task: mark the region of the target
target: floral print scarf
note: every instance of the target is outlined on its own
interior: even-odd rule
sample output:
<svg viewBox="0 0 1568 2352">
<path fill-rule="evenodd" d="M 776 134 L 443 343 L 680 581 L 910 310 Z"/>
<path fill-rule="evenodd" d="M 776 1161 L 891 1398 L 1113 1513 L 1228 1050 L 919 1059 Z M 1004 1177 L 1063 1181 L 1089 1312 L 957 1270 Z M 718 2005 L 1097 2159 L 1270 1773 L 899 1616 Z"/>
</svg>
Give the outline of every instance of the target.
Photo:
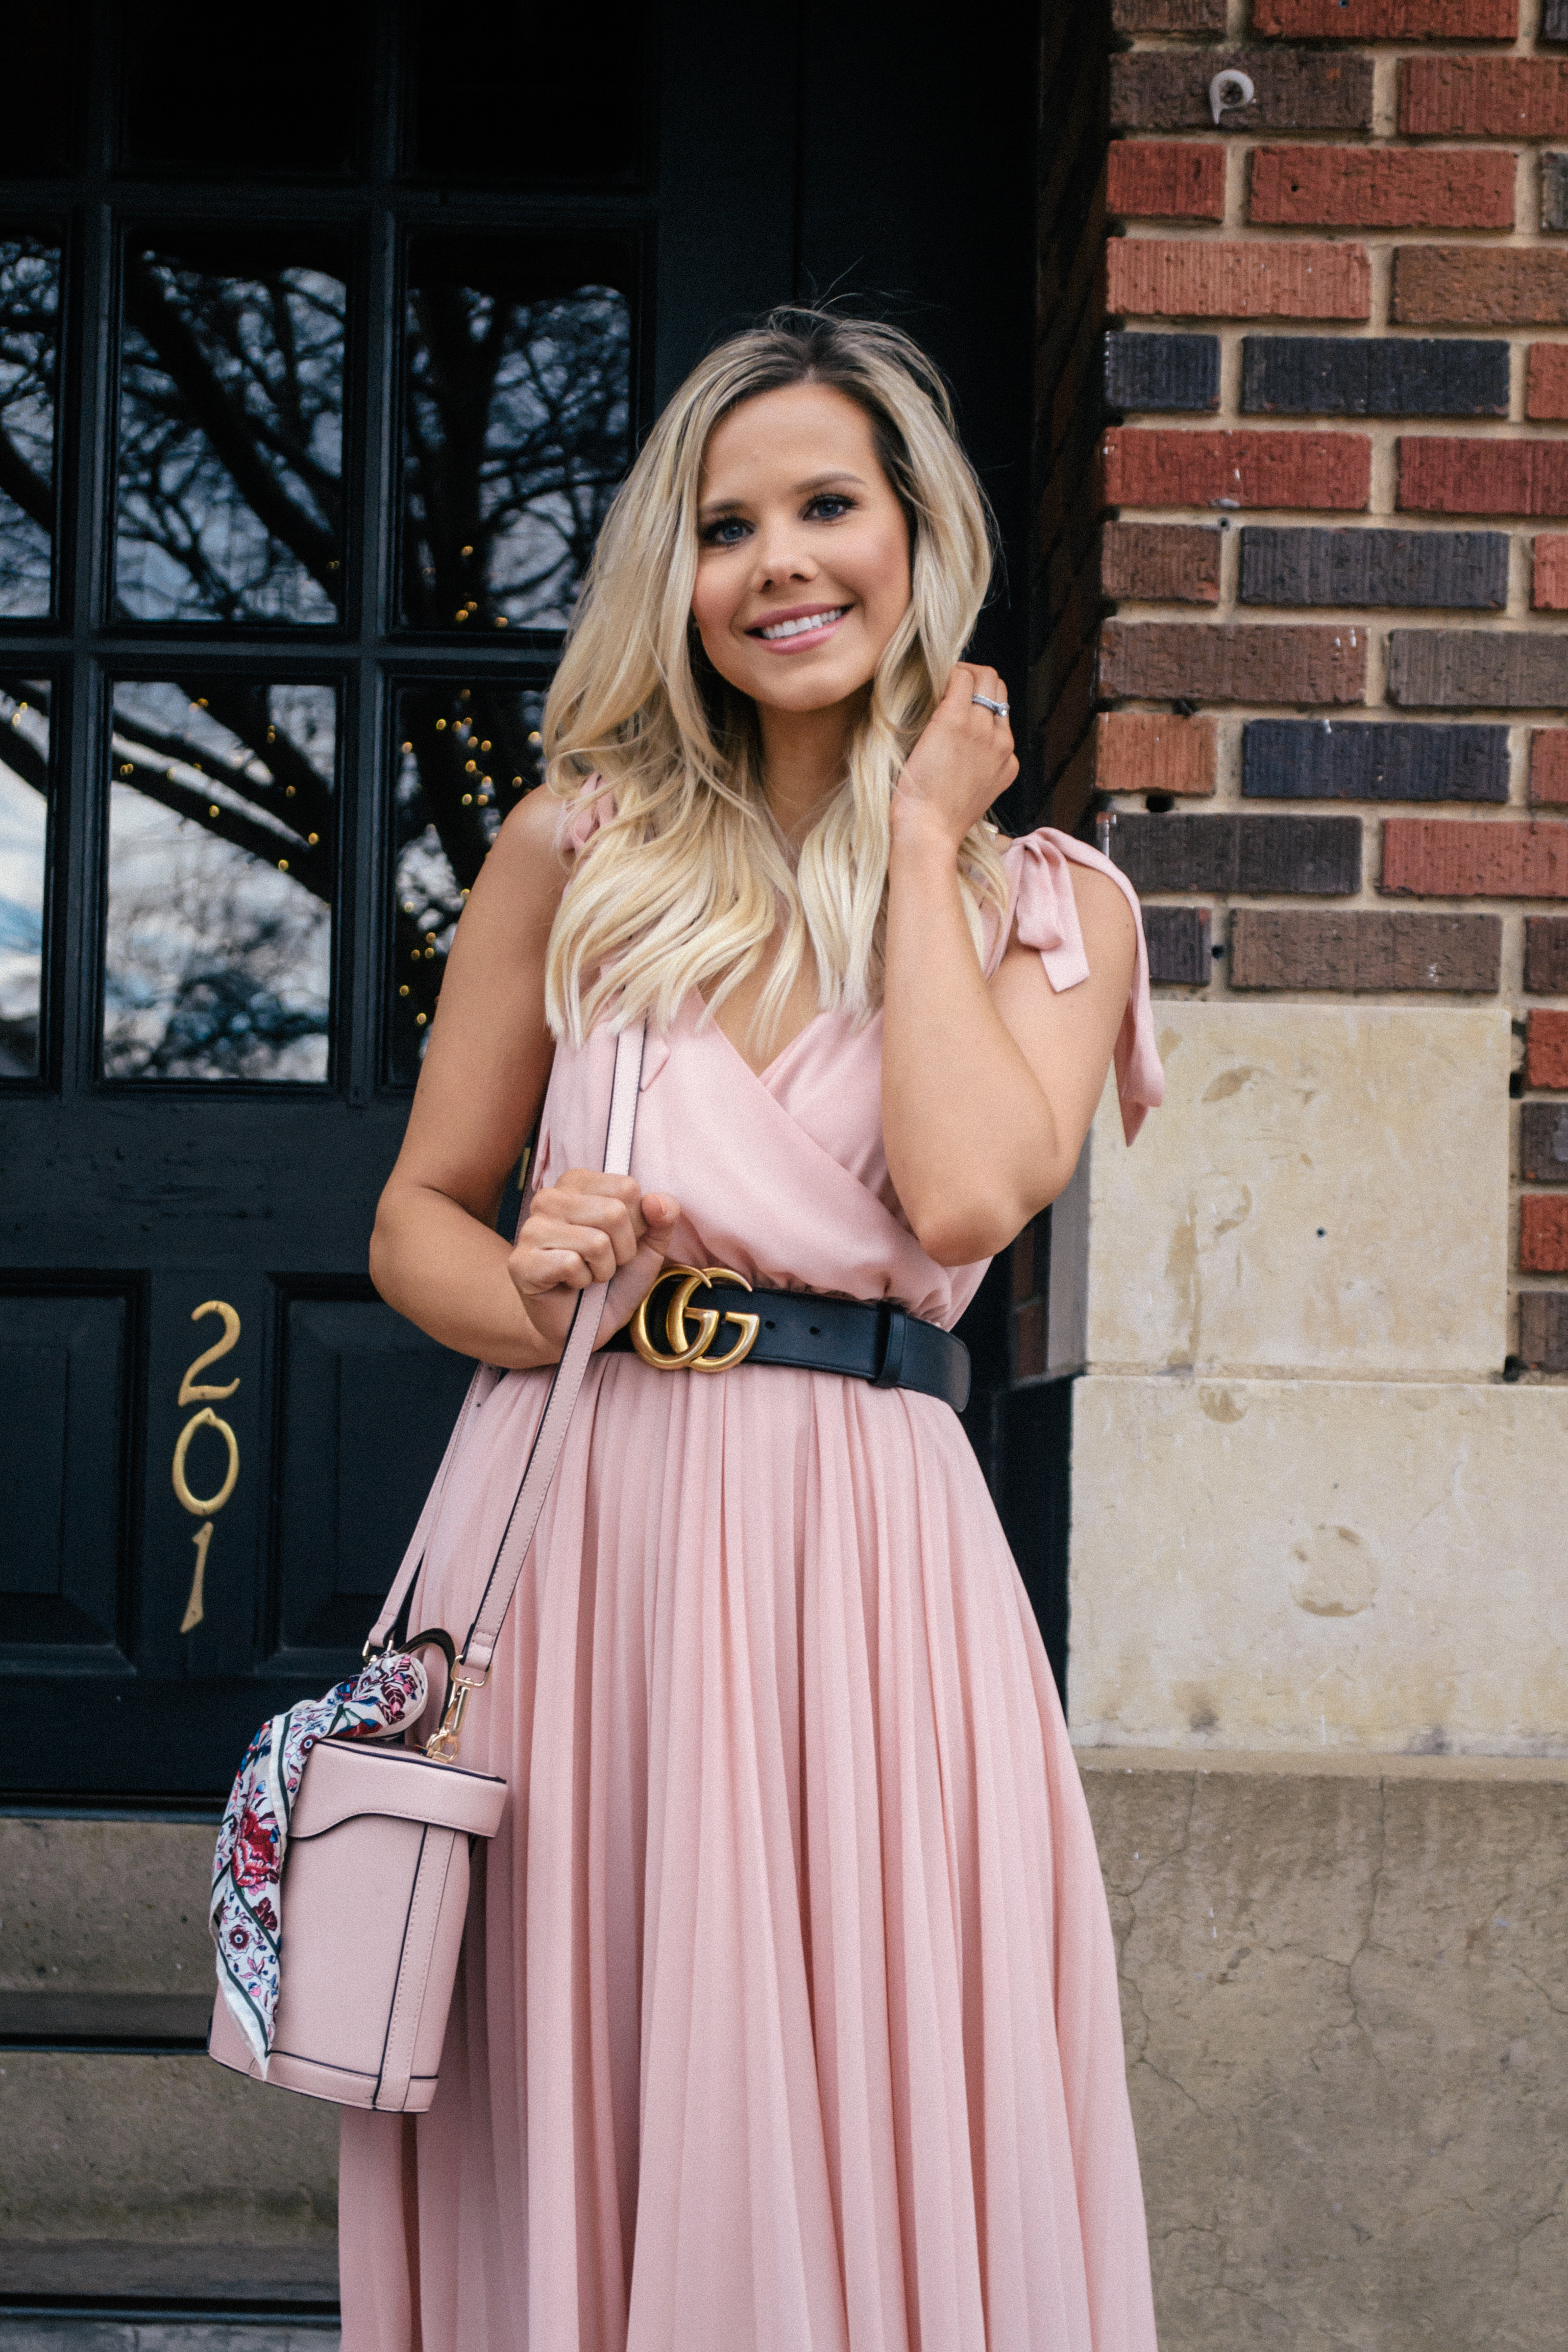
<svg viewBox="0 0 1568 2352">
<path fill-rule="evenodd" d="M 220 1995 L 265 2074 L 273 2036 L 282 1937 L 281 1881 L 291 1811 L 310 1749 L 324 1737 L 385 1738 L 417 1720 L 427 1701 L 427 1677 L 417 1657 L 393 1651 L 380 1656 L 318 1700 L 302 1702 L 263 1724 L 245 1754 L 228 1801 L 217 1842 L 209 1916 Z"/>
</svg>

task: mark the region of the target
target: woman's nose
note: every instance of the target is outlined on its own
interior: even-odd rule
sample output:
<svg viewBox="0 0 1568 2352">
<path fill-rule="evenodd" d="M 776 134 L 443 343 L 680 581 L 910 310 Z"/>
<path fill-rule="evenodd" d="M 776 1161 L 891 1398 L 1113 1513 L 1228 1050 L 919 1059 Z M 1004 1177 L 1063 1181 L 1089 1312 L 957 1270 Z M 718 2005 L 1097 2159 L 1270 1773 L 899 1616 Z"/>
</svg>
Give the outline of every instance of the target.
<svg viewBox="0 0 1568 2352">
<path fill-rule="evenodd" d="M 812 576 L 817 567 L 796 533 L 785 525 L 759 534 L 756 560 L 759 583 L 764 585 L 784 579 L 797 580 Z"/>
</svg>

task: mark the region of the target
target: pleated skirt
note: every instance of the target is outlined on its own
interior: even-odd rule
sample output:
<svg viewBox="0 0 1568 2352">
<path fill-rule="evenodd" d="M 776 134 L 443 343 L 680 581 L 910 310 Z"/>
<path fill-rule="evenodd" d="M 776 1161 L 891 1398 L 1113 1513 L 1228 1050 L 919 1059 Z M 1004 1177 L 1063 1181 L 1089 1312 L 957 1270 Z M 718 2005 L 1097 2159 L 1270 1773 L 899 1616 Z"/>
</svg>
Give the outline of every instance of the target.
<svg viewBox="0 0 1568 2352">
<path fill-rule="evenodd" d="M 1038 1632 L 972 1451 L 954 1415 L 936 1400 L 817 1373 L 744 1365 L 722 1376 L 664 1375 L 618 1354 L 594 1363 L 486 1690 L 470 1706 L 462 1761 L 509 1779 L 508 1812 L 479 1870 L 437 2100 L 423 2118 L 343 2114 L 341 2234 L 345 2352 L 1151 2352 L 1155 2336 L 1107 1906 L 1080 1784 Z M 462 1635 L 500 1539 L 548 1386 L 546 1374 L 508 1375 L 480 1410 L 452 1479 L 415 1613 Z"/>
</svg>

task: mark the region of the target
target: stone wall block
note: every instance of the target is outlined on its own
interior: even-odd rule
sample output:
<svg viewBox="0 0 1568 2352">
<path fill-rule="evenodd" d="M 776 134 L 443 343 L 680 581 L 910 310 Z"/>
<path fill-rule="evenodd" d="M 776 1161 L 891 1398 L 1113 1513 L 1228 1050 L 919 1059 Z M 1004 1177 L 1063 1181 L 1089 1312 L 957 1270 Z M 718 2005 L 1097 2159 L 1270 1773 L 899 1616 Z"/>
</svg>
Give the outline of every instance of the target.
<svg viewBox="0 0 1568 2352">
<path fill-rule="evenodd" d="M 1456 801 L 1505 803 L 1509 793 L 1508 730 L 1502 726 L 1425 724 L 1413 722 L 1253 719 L 1242 730 L 1242 792 L 1245 798 L 1338 798 L 1389 802 Z"/>
<path fill-rule="evenodd" d="M 1082 1355 L 1090 1370 L 1207 1378 L 1225 1370 L 1495 1379 L 1505 1356 L 1510 1032 L 1505 1007 L 1278 1005 L 1222 999 L 1157 1005 L 1155 1033 L 1166 1072 L 1166 1108 L 1128 1152 L 1119 1140 L 1112 1088 L 1097 1115 L 1089 1165 L 1088 1307 Z M 1258 926 L 1293 919 L 1262 909 L 1232 921 Z M 1350 911 L 1331 919 L 1352 925 L 1379 919 Z"/>
<path fill-rule="evenodd" d="M 1075 1507 L 1072 1534 L 1070 1714 L 1076 1739 L 1095 1746 L 1561 1756 L 1568 1749 L 1560 1664 L 1568 1637 L 1568 1519 L 1550 1465 L 1568 1448 L 1568 1396 L 1560 1389 L 1501 1384 L 1089 1376 L 1075 1390 L 1072 1444 Z"/>
<path fill-rule="evenodd" d="M 1475 915 L 1237 909 L 1231 919 L 1229 974 L 1232 990 L 1357 992 L 1429 992 L 1490 994 L 1496 991 L 1500 975 L 1501 923 L 1496 916 Z"/>
<path fill-rule="evenodd" d="M 1241 408 L 1247 413 L 1383 415 L 1508 415 L 1510 352 L 1502 340 L 1248 336 L 1244 340 Z"/>
</svg>

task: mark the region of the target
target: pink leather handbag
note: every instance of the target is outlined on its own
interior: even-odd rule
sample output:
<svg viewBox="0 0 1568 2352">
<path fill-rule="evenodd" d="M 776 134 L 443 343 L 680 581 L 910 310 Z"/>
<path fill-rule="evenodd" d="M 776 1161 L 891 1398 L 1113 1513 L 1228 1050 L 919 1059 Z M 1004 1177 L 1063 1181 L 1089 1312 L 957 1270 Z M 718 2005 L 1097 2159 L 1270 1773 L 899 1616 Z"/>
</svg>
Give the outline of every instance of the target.
<svg viewBox="0 0 1568 2352">
<path fill-rule="evenodd" d="M 310 1748 L 290 1812 L 280 1882 L 282 1941 L 272 2036 L 265 2063 L 255 2054 L 221 1997 L 215 2009 L 208 2052 L 218 2063 L 258 2080 L 343 2105 L 395 2112 L 424 2112 L 434 2099 L 468 1896 L 471 1841 L 495 1835 L 506 1804 L 506 1781 L 458 1766 L 462 1719 L 471 1694 L 484 1687 L 500 1629 L 520 1578 L 597 1336 L 607 1285 L 582 1292 L 510 1519 L 467 1637 L 449 1674 L 441 1725 L 423 1748 L 326 1737 Z M 497 1376 L 480 1367 L 455 1428 L 426 1510 L 366 1644 L 366 1654 L 399 1646 L 388 1639 L 424 1560 L 426 1539 L 472 1412 Z M 604 1165 L 613 1174 L 629 1171 L 646 1030 L 639 1023 L 618 1038 Z M 443 1634 L 415 1639 L 432 1642 L 452 1653 Z"/>
</svg>

